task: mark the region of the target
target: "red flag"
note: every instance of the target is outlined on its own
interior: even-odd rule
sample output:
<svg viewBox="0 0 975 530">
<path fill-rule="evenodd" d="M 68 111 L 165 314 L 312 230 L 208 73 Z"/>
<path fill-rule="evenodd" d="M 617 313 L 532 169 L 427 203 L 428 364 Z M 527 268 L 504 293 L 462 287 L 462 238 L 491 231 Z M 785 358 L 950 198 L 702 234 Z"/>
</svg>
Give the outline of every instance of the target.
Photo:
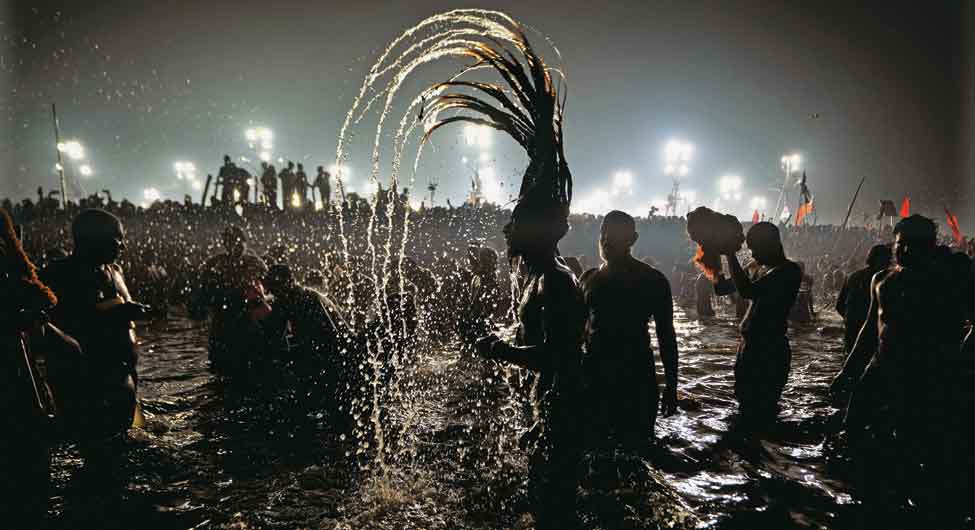
<svg viewBox="0 0 975 530">
<path fill-rule="evenodd" d="M 795 222 L 796 226 L 800 226 L 805 218 L 808 214 L 812 213 L 814 206 L 813 199 L 801 205 L 797 211 L 796 216 L 796 220 Z"/>
<path fill-rule="evenodd" d="M 752 223 L 755 224 L 759 222 L 760 222 L 760 218 L 759 213 L 757 209 L 755 209 L 752 218 Z"/>
<path fill-rule="evenodd" d="M 944 207 L 945 211 L 948 225 L 951 229 L 954 240 L 959 246 L 963 242 L 963 238 L 961 230 L 956 216 L 949 211 L 947 207 Z"/>
<path fill-rule="evenodd" d="M 905 196 L 902 203 L 900 210 L 900 217 L 905 218 L 910 216 L 910 200 L 909 196 Z"/>
</svg>

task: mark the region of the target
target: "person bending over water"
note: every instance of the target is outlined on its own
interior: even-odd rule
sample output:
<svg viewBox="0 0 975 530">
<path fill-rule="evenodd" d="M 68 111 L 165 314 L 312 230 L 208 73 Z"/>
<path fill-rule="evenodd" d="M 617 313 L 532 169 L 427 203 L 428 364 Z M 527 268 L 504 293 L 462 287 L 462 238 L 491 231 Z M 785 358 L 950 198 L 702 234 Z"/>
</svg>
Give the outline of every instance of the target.
<svg viewBox="0 0 975 530">
<path fill-rule="evenodd" d="M 581 348 L 585 319 L 585 307 L 573 273 L 557 259 L 557 243 L 568 230 L 567 218 L 559 205 L 535 206 L 522 201 L 516 207 L 504 231 L 510 257 L 522 260 L 525 287 L 517 309 L 518 323 L 516 342 L 511 346 L 494 335 L 477 340 L 477 350 L 483 357 L 505 361 L 530 369 L 536 373 L 532 394 L 535 424 L 523 440 L 531 445 L 529 487 L 538 529 L 569 529 L 574 525 L 575 494 L 578 483 L 577 469 L 581 455 L 577 417 L 580 413 L 577 397 L 580 388 Z"/>
<path fill-rule="evenodd" d="M 263 346 L 264 341 L 258 321 L 267 315 L 270 308 L 266 305 L 262 279 L 268 268 L 260 258 L 247 252 L 245 233 L 240 227 L 232 226 L 224 230 L 222 238 L 225 252 L 209 259 L 203 268 L 202 294 L 206 304 L 211 310 L 211 323 L 209 339 L 209 352 L 211 367 L 214 371 L 237 373 L 245 371 L 252 358 L 261 352 L 254 350 Z"/>
<path fill-rule="evenodd" d="M 774 419 L 778 411 L 778 403 L 790 372 L 791 350 L 786 333 L 788 325 L 787 319 L 798 292 L 802 276 L 799 266 L 786 258 L 777 226 L 767 222 L 760 222 L 750 228 L 746 236 L 746 242 L 756 262 L 767 269 L 763 274 L 753 281 L 742 268 L 736 256 L 737 248 L 723 249 L 722 253 L 727 257 L 733 282 L 738 293 L 751 303 L 740 325 L 741 337 L 734 370 L 735 378 L 734 389 L 742 418 L 749 421 L 766 421 Z"/>
<path fill-rule="evenodd" d="M 583 363 L 591 383 L 590 391 L 593 404 L 591 432 L 598 446 L 612 439 L 628 450 L 640 450 L 650 446 L 660 398 L 648 328 L 650 319 L 654 321 L 666 382 L 661 411 L 667 417 L 675 412 L 678 363 L 678 352 L 673 320 L 673 304 L 669 282 L 662 273 L 631 256 L 631 248 L 638 238 L 633 217 L 621 211 L 612 211 L 606 215 L 602 225 L 599 246 L 604 263 L 600 268 L 587 271 L 582 277 L 581 286 L 589 314 L 587 324 L 587 354 Z"/>
</svg>

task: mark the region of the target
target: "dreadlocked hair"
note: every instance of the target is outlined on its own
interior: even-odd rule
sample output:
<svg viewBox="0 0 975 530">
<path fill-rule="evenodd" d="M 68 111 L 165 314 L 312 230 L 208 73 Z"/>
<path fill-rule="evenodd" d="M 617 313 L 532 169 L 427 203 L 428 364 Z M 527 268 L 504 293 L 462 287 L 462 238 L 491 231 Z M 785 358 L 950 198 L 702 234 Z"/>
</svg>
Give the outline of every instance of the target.
<svg viewBox="0 0 975 530">
<path fill-rule="evenodd" d="M 0 208 L 0 235 L 3 239 L 4 245 L 8 250 L 9 254 L 8 263 L 10 277 L 18 279 L 35 291 L 52 304 L 57 304 L 57 299 L 53 292 L 38 278 L 36 267 L 29 258 L 23 248 L 21 240 L 17 237 L 13 221 L 6 210 Z"/>
<path fill-rule="evenodd" d="M 424 113 L 432 118 L 423 138 L 425 142 L 434 131 L 450 123 L 463 122 L 490 127 L 509 134 L 526 152 L 531 160 L 521 180 L 517 206 L 512 216 L 529 213 L 544 217 L 558 226 L 566 225 L 572 196 L 572 177 L 564 153 L 564 121 L 565 97 L 553 81 L 553 71 L 564 79 L 562 71 L 549 67 L 535 51 L 526 36 L 524 27 L 509 17 L 503 16 L 505 39 L 487 35 L 481 40 L 469 40 L 461 52 L 476 61 L 450 80 L 430 87 L 425 93 L 435 95 L 426 105 Z M 458 79 L 464 74 L 478 69 L 491 69 L 500 76 L 504 83 L 485 83 Z M 456 114 L 439 120 L 438 113 L 449 110 Z M 552 233 L 560 238 L 566 231 L 557 230 Z M 451 91 L 458 89 L 471 92 Z"/>
</svg>

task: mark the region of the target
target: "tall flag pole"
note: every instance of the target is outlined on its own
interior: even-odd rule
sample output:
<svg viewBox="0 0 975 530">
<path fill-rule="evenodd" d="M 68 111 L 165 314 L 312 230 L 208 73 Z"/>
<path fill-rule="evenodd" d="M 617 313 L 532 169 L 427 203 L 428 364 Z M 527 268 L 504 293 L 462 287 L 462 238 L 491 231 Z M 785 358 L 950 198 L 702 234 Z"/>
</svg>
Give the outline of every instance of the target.
<svg viewBox="0 0 975 530">
<path fill-rule="evenodd" d="M 57 159 L 57 168 L 59 176 L 60 194 L 62 209 L 67 209 L 66 185 L 63 162 L 60 147 L 61 141 L 60 143 L 59 123 L 56 110 L 56 103 L 51 104 L 55 138 L 55 143 Z"/>
</svg>

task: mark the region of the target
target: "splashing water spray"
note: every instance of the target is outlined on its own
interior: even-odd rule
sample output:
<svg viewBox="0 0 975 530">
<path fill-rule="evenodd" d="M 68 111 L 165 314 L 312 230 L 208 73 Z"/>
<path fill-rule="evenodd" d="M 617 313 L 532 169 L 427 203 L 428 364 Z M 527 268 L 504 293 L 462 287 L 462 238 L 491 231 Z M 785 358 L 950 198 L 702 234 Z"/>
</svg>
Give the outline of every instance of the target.
<svg viewBox="0 0 975 530">
<path fill-rule="evenodd" d="M 411 140 L 416 144 L 407 189 L 412 189 L 425 143 L 436 129 L 454 122 L 465 122 L 490 127 L 508 134 L 526 150 L 531 161 L 522 184 L 522 191 L 544 178 L 554 178 L 568 189 L 561 194 L 566 205 L 571 195 L 571 180 L 562 149 L 562 118 L 565 98 L 559 100 L 564 77 L 561 69 L 548 67 L 536 54 L 525 35 L 525 27 L 503 12 L 477 9 L 459 9 L 431 16 L 410 28 L 392 41 L 371 67 L 343 123 L 336 149 L 336 194 L 345 203 L 345 174 L 350 138 L 367 117 L 376 121 L 371 153 L 370 187 L 381 191 L 370 198 L 370 216 L 366 241 L 366 267 L 371 293 L 354 288 L 362 282 L 353 269 L 354 260 L 345 231 L 344 207 L 338 207 L 340 238 L 349 292 L 344 304 L 353 325 L 372 316 L 382 323 L 386 340 L 374 335 L 367 340 L 364 388 L 370 390 L 369 405 L 355 408 L 359 454 L 374 448 L 376 469 L 386 473 L 389 456 L 410 454 L 410 448 L 389 448 L 381 410 L 385 390 L 399 386 L 398 373 L 385 386 L 381 376 L 385 362 L 397 367 L 412 353 L 396 347 L 408 333 L 406 320 L 408 279 L 403 267 L 410 237 L 408 195 L 403 209 L 397 208 L 402 159 Z M 447 81 L 434 84 L 410 100 L 392 135 L 391 158 L 384 165 L 383 142 L 396 97 L 408 77 L 419 67 L 443 60 L 467 60 Z M 489 83 L 470 79 L 476 73 L 495 73 L 502 83 Z M 389 185 L 384 189 L 379 185 L 383 170 L 388 170 Z M 406 421 L 399 434 L 404 435 L 410 421 Z M 558 50 L 545 39 L 558 59 Z M 390 298 L 390 290 L 398 291 L 398 296 Z M 553 85 L 553 72 L 560 86 Z M 423 135 L 414 134 L 420 126 Z M 387 230 L 384 239 L 379 230 Z"/>
</svg>

